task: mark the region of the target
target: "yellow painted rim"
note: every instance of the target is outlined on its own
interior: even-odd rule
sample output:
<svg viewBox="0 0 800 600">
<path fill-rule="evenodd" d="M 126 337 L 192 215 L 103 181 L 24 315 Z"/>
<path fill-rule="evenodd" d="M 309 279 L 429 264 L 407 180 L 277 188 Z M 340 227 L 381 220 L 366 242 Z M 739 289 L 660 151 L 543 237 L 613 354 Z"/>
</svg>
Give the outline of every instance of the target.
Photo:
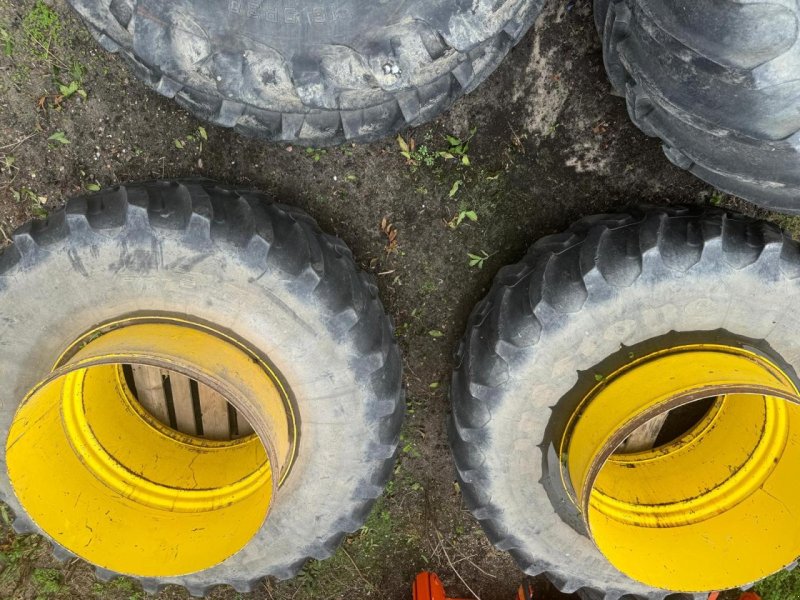
<svg viewBox="0 0 800 600">
<path fill-rule="evenodd" d="M 645 356 L 604 377 L 582 400 L 570 419 L 560 444 L 563 488 L 581 512 L 588 531 L 596 546 L 616 568 L 637 581 L 657 588 L 696 593 L 736 587 L 762 578 L 787 566 L 800 556 L 800 495 L 796 484 L 800 457 L 800 398 L 793 380 L 775 363 L 759 353 L 731 346 L 698 344 L 673 348 Z M 689 403 L 714 397 L 711 409 L 681 437 L 662 446 L 633 454 L 615 453 L 619 445 L 642 424 L 665 412 Z"/>
<path fill-rule="evenodd" d="M 179 576 L 210 568 L 241 550 L 261 528 L 279 485 L 275 473 L 287 474 L 296 453 L 297 426 L 285 388 L 272 370 L 246 346 L 213 328 L 183 320 L 159 317 L 121 320 L 94 330 L 69 346 L 52 371 L 22 402 L 12 422 L 6 444 L 6 459 L 10 481 L 19 502 L 40 528 L 65 548 L 95 565 L 124 574 L 145 577 Z M 162 424 L 148 414 L 134 398 L 122 373 L 122 364 L 141 364 L 167 369 L 195 379 L 223 395 L 252 426 L 256 435 L 228 442 L 214 441 L 179 433 Z"/>
</svg>

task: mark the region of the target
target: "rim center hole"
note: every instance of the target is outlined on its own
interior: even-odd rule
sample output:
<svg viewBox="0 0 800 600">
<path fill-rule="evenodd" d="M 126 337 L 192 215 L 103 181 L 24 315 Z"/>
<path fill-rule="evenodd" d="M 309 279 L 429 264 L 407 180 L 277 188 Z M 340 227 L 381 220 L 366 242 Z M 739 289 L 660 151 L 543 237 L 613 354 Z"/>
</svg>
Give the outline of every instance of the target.
<svg viewBox="0 0 800 600">
<path fill-rule="evenodd" d="M 717 401 L 717 397 L 711 397 L 687 404 L 661 414 L 643 424 L 622 443 L 615 451 L 614 455 L 627 455 L 650 450 L 667 445 L 680 439 L 701 423 Z"/>
<path fill-rule="evenodd" d="M 206 385 L 180 373 L 162 368 L 136 364 L 126 364 L 122 366 L 126 382 L 133 396 L 147 413 L 162 424 L 180 433 L 211 440 L 224 441 L 242 438 L 254 434 L 253 429 L 244 417 L 220 394 Z"/>
</svg>

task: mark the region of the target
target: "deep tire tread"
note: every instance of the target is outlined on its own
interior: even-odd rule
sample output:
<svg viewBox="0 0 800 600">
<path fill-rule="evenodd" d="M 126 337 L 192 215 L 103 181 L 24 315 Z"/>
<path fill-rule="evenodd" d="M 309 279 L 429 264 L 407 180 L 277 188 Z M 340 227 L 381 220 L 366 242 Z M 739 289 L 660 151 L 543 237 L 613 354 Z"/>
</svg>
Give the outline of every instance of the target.
<svg viewBox="0 0 800 600">
<path fill-rule="evenodd" d="M 135 235 L 159 230 L 179 235 L 196 236 L 198 229 L 192 225 L 198 220 L 205 222 L 210 240 L 226 241 L 245 253 L 255 239 L 259 246 L 269 248 L 258 269 L 280 269 L 288 280 L 310 272 L 315 283 L 309 293 L 333 314 L 347 310 L 357 321 L 346 330 L 331 329 L 331 333 L 368 352 L 359 366 L 370 365 L 362 376 L 371 383 L 375 404 L 381 408 L 370 413 L 375 425 L 370 432 L 374 454 L 365 460 L 363 478 L 359 486 L 360 494 L 340 521 L 342 529 L 334 532 L 316 548 L 308 548 L 308 557 L 285 568 L 278 573 L 263 573 L 245 583 L 236 583 L 252 589 L 264 576 L 273 575 L 283 579 L 293 577 L 309 558 L 325 558 L 333 552 L 343 537 L 359 528 L 392 475 L 405 407 L 405 398 L 402 389 L 400 351 L 374 284 L 357 267 L 349 250 L 341 240 L 322 232 L 315 221 L 300 209 L 276 203 L 264 195 L 247 190 L 227 189 L 205 180 L 159 181 L 129 186 L 118 186 L 92 195 L 69 199 L 64 211 L 23 225 L 13 235 L 14 244 L 0 253 L 0 289 L 5 277 L 13 277 L 36 265 L 36 259 L 26 260 L 25 256 L 34 256 L 55 242 L 91 243 L 91 236 L 113 229 L 127 228 Z M 17 515 L 12 525 L 17 533 L 37 531 L 26 515 Z M 211 587 L 186 584 L 192 596 L 202 597 Z M 72 223 L 86 223 L 88 227 L 73 228 Z M 148 580 L 148 586 L 159 586 L 158 580 Z M 336 294 L 322 293 L 332 289 Z"/>
<path fill-rule="evenodd" d="M 380 97 L 379 101 L 360 108 L 305 108 L 302 112 L 257 106 L 193 88 L 167 76 L 134 52 L 131 30 L 134 8 L 132 0 L 113 0 L 109 6 L 88 0 L 69 0 L 74 8 L 87 19 L 90 30 L 106 49 L 120 53 L 146 85 L 165 96 L 176 99 L 178 103 L 201 119 L 226 127 L 231 127 L 241 134 L 273 141 L 291 142 L 322 147 L 350 142 L 367 142 L 379 139 L 404 128 L 420 125 L 448 108 L 461 96 L 472 91 L 495 70 L 505 56 L 522 37 L 538 16 L 544 0 L 520 1 L 508 21 L 489 37 L 473 39 L 468 47 L 457 48 L 448 44 L 445 33 L 420 19 L 398 28 L 413 27 L 417 42 L 434 66 L 438 60 L 447 69 L 426 67 L 434 76 L 428 82 L 392 91 L 373 86 L 354 91 L 369 97 Z M 494 12 L 500 16 L 506 11 L 510 0 L 495 3 Z M 326 104 L 339 105 L 339 97 L 326 98 Z M 370 56 L 358 55 L 363 65 L 370 62 Z M 293 87 L 285 92 L 291 96 L 298 96 L 297 90 Z M 315 75 L 325 85 L 324 71 Z M 294 86 L 301 85 L 291 77 Z"/>
<path fill-rule="evenodd" d="M 794 28 L 794 38 L 789 38 L 789 22 L 800 23 L 800 2 L 776 3 L 762 2 L 729 4 L 704 0 L 696 7 L 678 0 L 659 4 L 651 0 L 595 0 L 595 17 L 602 36 L 606 69 L 617 94 L 626 97 L 630 118 L 648 136 L 661 138 L 667 158 L 675 165 L 689 171 L 714 186 L 773 210 L 800 214 L 800 115 L 795 111 L 800 88 L 800 29 Z M 776 10 L 787 22 L 774 23 Z M 744 29 L 742 11 L 749 11 Z M 739 32 L 735 35 L 721 35 L 724 30 Z M 757 43 L 764 47 L 750 48 Z"/>
<path fill-rule="evenodd" d="M 535 556 L 504 522 L 504 498 L 488 495 L 487 484 L 497 475 L 486 467 L 484 452 L 491 444 L 486 427 L 492 418 L 493 407 L 504 399 L 501 393 L 509 351 L 526 353 L 525 361 L 535 354 L 544 315 L 561 319 L 580 309 L 594 275 L 600 273 L 604 287 L 622 292 L 641 277 L 645 253 L 656 251 L 662 262 L 681 272 L 701 261 L 706 244 L 720 239 L 724 262 L 734 271 L 770 261 L 771 268 L 788 271 L 792 277 L 800 276 L 800 246 L 776 226 L 712 207 L 677 206 L 673 207 L 642 207 L 625 214 L 591 216 L 583 219 L 562 234 L 550 235 L 536 242 L 521 262 L 500 270 L 487 296 L 472 311 L 457 356 L 452 382 L 453 411 L 449 425 L 449 438 L 465 503 L 496 547 L 509 551 L 524 571 L 531 575 L 545 574 L 559 590 L 595 600 L 612 600 L 622 597 L 639 600 L 658 600 L 695 597 L 656 590 L 647 595 L 631 594 L 626 590 L 594 588 L 590 572 L 582 580 L 564 575 L 548 556 Z"/>
</svg>

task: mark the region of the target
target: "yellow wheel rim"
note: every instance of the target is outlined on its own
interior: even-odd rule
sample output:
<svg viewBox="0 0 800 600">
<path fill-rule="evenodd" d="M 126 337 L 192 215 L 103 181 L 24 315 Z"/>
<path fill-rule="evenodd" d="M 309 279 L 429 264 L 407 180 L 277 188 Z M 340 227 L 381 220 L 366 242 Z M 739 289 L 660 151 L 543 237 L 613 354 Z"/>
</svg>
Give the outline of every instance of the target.
<svg viewBox="0 0 800 600">
<path fill-rule="evenodd" d="M 717 345 L 695 345 L 676 348 L 642 357 L 603 379 L 585 396 L 570 420 L 561 443 L 562 478 L 566 489 L 582 514 L 592 540 L 612 564 L 631 578 L 654 587 L 686 592 L 704 592 L 735 587 L 758 580 L 792 563 L 800 554 L 800 495 L 796 484 L 800 462 L 800 408 L 797 388 L 786 373 L 766 357 L 740 348 Z M 681 436 L 657 448 L 626 454 L 615 452 L 626 438 L 651 419 L 690 402 L 715 398 L 708 413 Z"/>
<path fill-rule="evenodd" d="M 40 528 L 65 548 L 88 561 L 109 570 L 142 577 L 177 576 L 197 572 L 220 563 L 242 549 L 262 527 L 281 477 L 285 477 L 294 457 L 297 434 L 294 416 L 286 391 L 271 369 L 243 344 L 210 327 L 180 320 L 135 318 L 114 323 L 91 332 L 70 346 L 48 377 L 37 385 L 22 402 L 12 423 L 6 443 L 6 458 L 10 480 L 19 502 Z M 231 441 L 217 441 L 181 434 L 158 422 L 139 405 L 125 381 L 122 364 L 150 365 L 185 375 L 221 393 L 252 426 L 257 434 Z"/>
</svg>

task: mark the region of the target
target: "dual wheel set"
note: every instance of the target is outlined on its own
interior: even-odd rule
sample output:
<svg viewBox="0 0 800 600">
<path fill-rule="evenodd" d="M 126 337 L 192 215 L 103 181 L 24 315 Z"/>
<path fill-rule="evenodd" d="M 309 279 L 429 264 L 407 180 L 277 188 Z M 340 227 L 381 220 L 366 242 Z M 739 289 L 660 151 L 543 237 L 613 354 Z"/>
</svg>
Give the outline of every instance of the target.
<svg viewBox="0 0 800 600">
<path fill-rule="evenodd" d="M 17 531 L 43 533 L 62 554 L 82 557 L 104 573 L 137 576 L 147 590 L 178 583 L 198 596 L 220 583 L 245 591 L 264 576 L 292 577 L 308 559 L 329 557 L 346 534 L 358 529 L 392 473 L 404 411 L 401 358 L 373 279 L 359 270 L 344 242 L 322 232 L 307 214 L 257 193 L 198 180 L 122 186 L 68 201 L 65 210 L 21 227 L 0 259 L 0 429 L 3 433 L 0 498 L 12 507 Z M 800 317 L 800 245 L 776 227 L 714 208 L 672 207 L 593 216 L 536 243 L 520 263 L 501 270 L 486 298 L 474 309 L 455 359 L 449 438 L 464 499 L 495 545 L 511 553 L 527 574 L 546 574 L 559 588 L 590 600 L 692 598 L 753 582 L 791 565 L 800 554 L 800 498 L 795 484 L 800 463 Z M 147 83 L 204 117 L 262 137 L 312 143 L 371 139 L 428 118 L 485 78 L 536 18 L 542 6 L 536 1 L 310 2 L 71 0 L 107 48 L 123 52 Z M 783 133 L 798 126 L 792 81 L 798 8 L 795 2 L 596 0 L 596 17 L 605 37 L 607 68 L 641 127 L 664 138 L 669 157 L 719 186 L 770 206 L 797 209 L 795 143 Z M 692 79 L 705 77 L 748 91 L 715 99 L 695 94 L 692 116 L 678 102 Z M 645 65 L 646 44 L 661 44 L 673 53 Z M 729 123 L 706 128 L 712 113 L 732 117 Z M 744 116 L 733 105 L 743 98 L 754 108 Z M 751 132 L 733 131 L 746 120 Z"/>
</svg>

